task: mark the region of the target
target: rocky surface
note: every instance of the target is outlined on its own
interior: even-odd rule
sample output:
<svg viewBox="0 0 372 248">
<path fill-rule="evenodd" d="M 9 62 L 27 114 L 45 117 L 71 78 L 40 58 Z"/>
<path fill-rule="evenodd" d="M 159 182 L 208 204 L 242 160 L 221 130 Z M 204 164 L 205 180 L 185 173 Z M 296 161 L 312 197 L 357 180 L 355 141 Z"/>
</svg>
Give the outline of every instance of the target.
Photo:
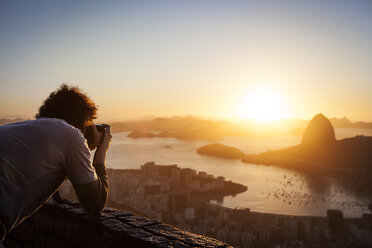
<svg viewBox="0 0 372 248">
<path fill-rule="evenodd" d="M 193 234 L 162 223 L 157 220 L 144 218 L 125 211 L 110 208 L 106 208 L 101 215 L 92 215 L 87 213 L 78 203 L 65 200 L 66 202 L 61 204 L 50 200 L 45 205 L 9 234 L 4 242 L 5 247 L 58 247 L 108 247 L 112 248 L 119 247 L 177 247 L 181 248 L 194 247 L 231 247 L 231 246 L 211 238 L 204 236 Z"/>
</svg>

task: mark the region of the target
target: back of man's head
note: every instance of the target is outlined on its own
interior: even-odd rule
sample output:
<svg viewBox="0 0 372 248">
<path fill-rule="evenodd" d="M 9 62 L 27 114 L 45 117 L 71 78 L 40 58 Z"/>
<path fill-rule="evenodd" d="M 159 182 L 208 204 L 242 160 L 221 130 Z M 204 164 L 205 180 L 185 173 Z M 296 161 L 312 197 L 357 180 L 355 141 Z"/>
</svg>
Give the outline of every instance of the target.
<svg viewBox="0 0 372 248">
<path fill-rule="evenodd" d="M 96 118 L 97 107 L 93 101 L 84 93 L 77 87 L 69 86 L 65 84 L 62 84 L 59 89 L 51 93 L 48 98 L 44 101 L 42 106 L 40 106 L 39 111 L 35 116 L 37 118 L 43 117 L 64 119 L 64 120 L 71 125 L 80 129 L 84 134 L 86 126 L 90 124 L 92 120 Z"/>
</svg>

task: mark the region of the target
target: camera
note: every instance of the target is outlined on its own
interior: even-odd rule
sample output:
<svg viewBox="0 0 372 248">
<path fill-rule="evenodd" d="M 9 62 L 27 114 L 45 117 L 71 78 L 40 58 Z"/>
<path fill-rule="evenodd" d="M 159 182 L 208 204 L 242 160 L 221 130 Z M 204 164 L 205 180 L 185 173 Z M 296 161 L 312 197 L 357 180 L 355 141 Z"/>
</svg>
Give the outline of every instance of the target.
<svg viewBox="0 0 372 248">
<path fill-rule="evenodd" d="M 95 124 L 94 126 L 96 127 L 97 131 L 101 133 L 105 131 L 107 126 L 107 124 Z"/>
<path fill-rule="evenodd" d="M 84 135 L 85 139 L 86 138 L 88 145 L 88 147 L 92 150 L 99 146 L 103 139 L 104 133 L 106 129 L 109 125 L 105 124 L 96 124 L 88 126 L 87 125 Z"/>
</svg>

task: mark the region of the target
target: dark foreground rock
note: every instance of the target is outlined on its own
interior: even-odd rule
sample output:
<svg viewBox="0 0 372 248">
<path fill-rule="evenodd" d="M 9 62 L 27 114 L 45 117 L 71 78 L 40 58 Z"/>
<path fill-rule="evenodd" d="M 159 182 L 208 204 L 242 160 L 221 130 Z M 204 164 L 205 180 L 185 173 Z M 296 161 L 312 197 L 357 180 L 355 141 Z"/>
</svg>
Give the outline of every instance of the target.
<svg viewBox="0 0 372 248">
<path fill-rule="evenodd" d="M 118 247 L 131 247 L 135 248 L 152 247 L 180 247 L 184 248 L 193 247 L 232 247 L 227 244 L 208 237 L 187 232 L 169 225 L 163 224 L 157 220 L 136 216 L 129 212 L 110 208 L 106 208 L 101 215 L 93 215 L 89 214 L 76 202 L 72 202 L 65 200 L 65 203 L 57 203 L 53 201 L 49 201 L 41 208 L 18 227 L 11 231 L 4 242 L 5 247 L 88 247 L 92 248 L 99 247 L 108 247 L 113 248 Z"/>
</svg>

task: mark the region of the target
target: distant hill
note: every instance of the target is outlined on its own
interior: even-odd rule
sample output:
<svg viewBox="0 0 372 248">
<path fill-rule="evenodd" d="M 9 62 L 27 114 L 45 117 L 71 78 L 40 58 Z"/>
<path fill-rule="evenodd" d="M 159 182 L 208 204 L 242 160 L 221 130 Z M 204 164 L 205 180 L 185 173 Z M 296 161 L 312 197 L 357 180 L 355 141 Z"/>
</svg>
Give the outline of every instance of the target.
<svg viewBox="0 0 372 248">
<path fill-rule="evenodd" d="M 204 146 L 197 149 L 197 153 L 205 155 L 220 157 L 224 158 L 235 159 L 241 159 L 246 155 L 242 151 L 238 149 L 233 147 L 227 146 L 217 143 L 212 143 L 214 144 L 209 144 Z"/>
<path fill-rule="evenodd" d="M 148 120 L 133 121 L 110 123 L 113 132 L 133 131 L 146 132 L 156 131 L 161 133 L 155 137 L 172 137 L 183 140 L 194 140 L 198 139 L 207 140 L 220 140 L 225 136 L 248 135 L 253 133 L 248 126 L 238 124 L 233 122 L 209 120 L 202 119 L 191 116 L 182 117 L 176 116 L 175 117 L 165 118 L 156 118 Z"/>
<path fill-rule="evenodd" d="M 0 119 L 0 126 L 2 125 L 6 125 L 6 124 L 18 122 L 25 121 L 26 119 L 21 118 L 11 119 L 7 119 L 3 118 L 5 119 Z"/>
<path fill-rule="evenodd" d="M 372 123 L 370 122 L 366 122 L 360 121 L 356 122 L 352 122 L 346 117 L 344 117 L 339 119 L 337 118 L 331 118 L 330 121 L 335 128 L 357 128 L 368 129 L 372 129 Z"/>
<path fill-rule="evenodd" d="M 131 133 L 127 135 L 127 137 L 134 138 L 147 138 L 156 137 L 156 135 L 154 133 L 148 132 L 132 131 Z"/>
<path fill-rule="evenodd" d="M 334 128 L 333 127 L 330 121 L 322 114 L 317 114 L 309 123 L 304 131 L 302 138 L 302 144 L 309 146 L 329 145 L 331 145 L 336 141 Z"/>
<path fill-rule="evenodd" d="M 183 117 L 177 116 L 165 118 L 161 117 L 151 119 L 131 121 L 119 122 L 110 123 L 112 132 L 136 131 L 145 132 L 161 132 L 161 134 L 156 137 L 172 137 L 183 140 L 208 140 L 215 141 L 220 140 L 225 136 L 257 136 L 280 135 L 286 135 L 279 126 L 259 123 L 252 121 L 246 121 L 238 122 L 218 120 L 211 120 L 199 118 L 192 116 L 187 116 Z"/>
<path fill-rule="evenodd" d="M 280 120 L 272 123 L 262 123 L 252 120 L 243 121 L 237 122 L 221 120 L 211 120 L 199 118 L 190 115 L 188 116 L 156 117 L 137 120 L 110 123 L 112 132 L 134 131 L 145 132 L 160 132 L 163 134 L 156 137 L 172 137 L 184 140 L 193 140 L 197 139 L 217 141 L 226 136 L 261 136 L 284 135 L 292 135 L 299 136 L 303 135 L 305 128 L 309 123 L 309 121 L 297 119 Z M 345 117 L 341 118 L 333 118 L 329 120 L 332 126 L 336 128 L 372 128 L 372 123 L 362 122 L 351 122 Z"/>
<path fill-rule="evenodd" d="M 302 143 L 296 146 L 278 150 L 274 150 L 254 155 L 247 155 L 241 160 L 244 162 L 261 164 L 276 165 L 290 168 L 301 169 L 331 168 L 362 171 L 368 171 L 372 165 L 372 137 L 360 136 L 338 140 L 335 139 L 334 129 L 330 121 L 322 114 L 318 114 L 310 121 L 305 131 L 302 139 Z"/>
</svg>

